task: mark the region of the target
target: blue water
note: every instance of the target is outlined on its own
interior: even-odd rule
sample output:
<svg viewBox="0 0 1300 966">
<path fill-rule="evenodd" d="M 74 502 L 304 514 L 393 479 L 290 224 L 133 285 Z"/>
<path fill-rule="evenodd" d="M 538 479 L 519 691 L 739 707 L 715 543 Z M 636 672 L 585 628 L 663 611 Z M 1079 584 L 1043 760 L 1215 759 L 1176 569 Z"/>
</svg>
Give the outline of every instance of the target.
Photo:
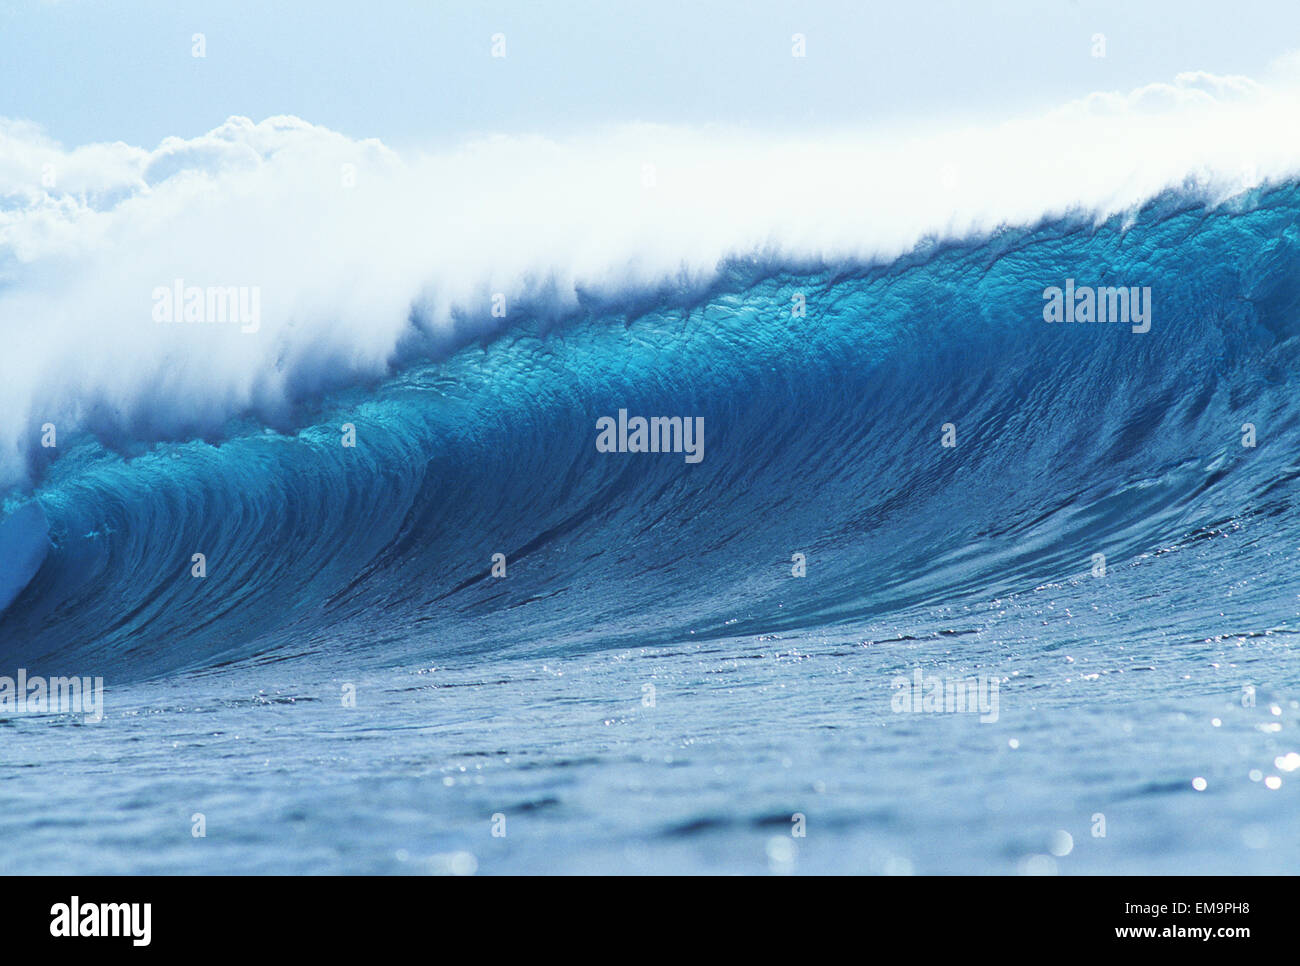
<svg viewBox="0 0 1300 966">
<path fill-rule="evenodd" d="M 7 497 L 0 541 L 0 673 L 102 675 L 108 692 L 102 723 L 70 715 L 0 715 L 1 872 L 1292 872 L 1300 863 L 1298 750 L 1300 583 L 1295 574 L 1300 486 L 1300 185 L 1283 185 L 1213 209 L 1178 194 L 1157 200 L 1131 224 L 1064 219 L 963 242 L 934 243 L 888 266 L 731 263 L 711 288 L 600 302 L 564 319 L 525 313 L 497 335 L 430 360 L 410 352 L 387 379 L 314 398 L 267 426 L 254 413 L 216 438 L 161 441 L 82 434 L 30 455 L 34 484 Z M 1151 286 L 1153 327 L 1044 323 L 1042 290 L 1069 277 L 1081 284 Z M 704 417 L 705 456 L 597 453 L 595 420 L 618 413 Z M 998 680 L 998 721 L 960 713 L 896 714 L 893 680 L 923 674 Z M 207 577 L 191 577 L 191 555 L 206 554 Z M 507 556 L 507 577 L 490 576 L 492 554 Z M 955 425 L 956 447 L 940 446 L 942 424 Z M 340 445 L 342 424 L 355 425 L 357 446 Z M 806 577 L 791 576 L 793 554 L 806 555 Z M 791 316 L 794 295 L 807 298 L 807 318 Z M 1243 423 L 1256 426 L 1257 446 L 1242 446 Z"/>
</svg>

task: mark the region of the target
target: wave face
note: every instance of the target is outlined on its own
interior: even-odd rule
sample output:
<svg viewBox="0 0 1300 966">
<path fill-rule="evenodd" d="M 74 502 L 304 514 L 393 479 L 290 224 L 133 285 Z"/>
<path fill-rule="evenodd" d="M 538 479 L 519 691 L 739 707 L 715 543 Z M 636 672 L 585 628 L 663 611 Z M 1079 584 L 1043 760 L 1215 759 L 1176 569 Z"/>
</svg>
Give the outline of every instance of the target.
<svg viewBox="0 0 1300 966">
<path fill-rule="evenodd" d="M 1254 621 L 1296 617 L 1286 568 L 1267 566 L 1294 542 L 1299 447 L 1300 186 L 1288 183 L 1214 207 L 1166 194 L 1129 222 L 1053 220 L 975 242 L 938 244 L 886 265 L 806 268 L 733 261 L 706 293 L 582 311 L 564 320 L 515 321 L 501 336 L 376 382 L 327 395 L 300 431 L 233 422 L 219 439 L 107 448 L 90 433 L 65 439 L 32 493 L 12 492 L 6 506 L 0 651 L 4 664 L 56 671 L 102 667 L 117 681 L 247 659 L 346 651 L 352 660 L 388 665 L 473 652 L 560 652 L 835 627 L 859 619 L 927 613 L 1087 576 L 1094 552 L 1121 568 L 1198 541 L 1246 531 L 1231 547 L 1265 572 L 1237 597 Z M 1145 335 L 1118 324 L 1044 322 L 1044 288 L 1081 285 L 1150 286 L 1152 323 Z M 618 414 L 704 418 L 704 457 L 597 452 L 596 420 Z M 1177 613 L 1130 613 L 1131 633 L 1222 613 L 1222 601 L 1193 596 Z M 806 554 L 809 579 L 791 579 L 792 554 Z M 490 576 L 494 553 L 506 555 L 507 578 Z M 206 555 L 206 577 L 190 574 L 196 553 Z M 1244 423 L 1254 424 L 1258 445 L 1242 446 Z M 343 424 L 355 426 L 356 446 L 342 446 Z M 955 447 L 940 445 L 945 423 L 955 427 Z"/>
</svg>

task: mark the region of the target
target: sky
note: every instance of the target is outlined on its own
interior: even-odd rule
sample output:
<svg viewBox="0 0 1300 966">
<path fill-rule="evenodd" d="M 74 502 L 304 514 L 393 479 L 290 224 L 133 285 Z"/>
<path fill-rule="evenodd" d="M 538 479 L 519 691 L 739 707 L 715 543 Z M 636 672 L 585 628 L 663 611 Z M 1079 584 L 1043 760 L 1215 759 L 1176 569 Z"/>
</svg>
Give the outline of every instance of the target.
<svg viewBox="0 0 1300 966">
<path fill-rule="evenodd" d="M 688 125 L 720 121 L 774 132 L 925 119 L 1006 117 L 1100 90 L 1128 90 L 1191 70 L 1262 77 L 1280 56 L 1300 46 L 1300 4 L 1290 0 L 1106 0 L 991 0 L 984 2 L 837 0 L 660 0 L 632 3 L 615 0 L 400 0 L 267 2 L 263 0 L 0 0 L 0 117 L 32 121 L 65 146 L 116 140 L 152 148 L 166 136 L 196 137 L 238 114 L 256 120 L 288 113 L 355 138 L 376 137 L 393 146 L 436 146 L 487 133 L 560 135 L 629 120 Z M 505 34 L 505 58 L 491 57 L 492 36 Z M 793 34 L 805 35 L 806 57 L 791 56 Z M 195 33 L 204 34 L 205 57 L 192 56 Z M 1097 33 L 1105 35 L 1105 57 L 1092 56 Z"/>
</svg>

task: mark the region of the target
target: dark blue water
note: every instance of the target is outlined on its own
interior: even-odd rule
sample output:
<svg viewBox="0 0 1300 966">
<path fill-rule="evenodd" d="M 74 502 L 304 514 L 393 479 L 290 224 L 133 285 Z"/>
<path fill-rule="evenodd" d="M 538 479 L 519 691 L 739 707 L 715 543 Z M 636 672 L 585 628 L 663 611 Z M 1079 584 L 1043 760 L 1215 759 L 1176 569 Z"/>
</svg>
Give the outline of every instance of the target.
<svg viewBox="0 0 1300 966">
<path fill-rule="evenodd" d="M 3 871 L 381 871 L 1288 872 L 1300 858 L 1296 545 L 1300 434 L 1300 188 L 1293 184 L 1210 210 L 1179 196 L 1160 199 L 1129 226 L 1066 220 L 917 252 L 891 266 L 730 265 L 708 292 L 663 293 L 557 320 L 534 317 L 432 362 L 413 353 L 388 379 L 315 399 L 271 429 L 252 414 L 217 438 L 163 441 L 85 434 L 31 455 L 34 487 L 9 494 L 0 544 L 0 671 L 103 676 L 108 693 L 102 723 L 70 715 L 0 715 L 0 813 Z M 1152 328 L 1043 322 L 1043 291 L 1066 282 L 1150 287 Z M 596 420 L 616 413 L 704 417 L 705 457 L 597 452 Z M 997 682 L 997 721 L 966 713 L 897 713 L 895 680 L 922 675 Z M 507 577 L 489 574 L 494 553 L 506 555 Z M 206 577 L 191 577 L 192 554 L 206 555 Z M 341 445 L 343 423 L 355 425 L 357 446 Z"/>
</svg>

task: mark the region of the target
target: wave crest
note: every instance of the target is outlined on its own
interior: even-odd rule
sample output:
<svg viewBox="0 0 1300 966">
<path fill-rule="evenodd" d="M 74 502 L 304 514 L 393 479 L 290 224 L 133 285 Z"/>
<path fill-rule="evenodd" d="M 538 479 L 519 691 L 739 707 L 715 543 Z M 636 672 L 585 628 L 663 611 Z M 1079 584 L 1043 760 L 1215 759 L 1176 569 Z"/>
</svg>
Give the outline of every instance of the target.
<svg viewBox="0 0 1300 966">
<path fill-rule="evenodd" d="M 1190 74 L 1125 95 L 1098 95 L 1034 118 L 935 130 L 761 134 L 719 128 L 691 130 L 639 125 L 564 140 L 492 137 L 436 153 L 398 152 L 376 141 L 358 141 L 295 118 L 233 119 L 198 139 L 169 138 L 153 151 L 116 143 L 64 150 L 27 124 L 0 122 L 0 333 L 9 349 L 0 360 L 0 488 L 30 482 L 41 425 L 147 440 L 219 433 L 229 418 L 248 414 L 281 427 L 295 422 L 294 405 L 321 392 L 388 376 L 414 358 L 430 358 L 510 324 L 581 317 L 620 308 L 647 312 L 676 292 L 684 302 L 710 290 L 730 262 L 751 258 L 770 265 L 883 264 L 934 241 L 984 237 L 1005 226 L 1029 227 L 1069 215 L 1097 224 L 1172 190 L 1214 203 L 1260 183 L 1285 180 L 1300 168 L 1290 124 L 1300 103 L 1292 92 L 1241 79 Z M 224 325 L 160 325 L 151 318 L 153 292 L 180 279 L 193 286 L 257 288 L 262 317 L 255 333 Z"/>
</svg>

